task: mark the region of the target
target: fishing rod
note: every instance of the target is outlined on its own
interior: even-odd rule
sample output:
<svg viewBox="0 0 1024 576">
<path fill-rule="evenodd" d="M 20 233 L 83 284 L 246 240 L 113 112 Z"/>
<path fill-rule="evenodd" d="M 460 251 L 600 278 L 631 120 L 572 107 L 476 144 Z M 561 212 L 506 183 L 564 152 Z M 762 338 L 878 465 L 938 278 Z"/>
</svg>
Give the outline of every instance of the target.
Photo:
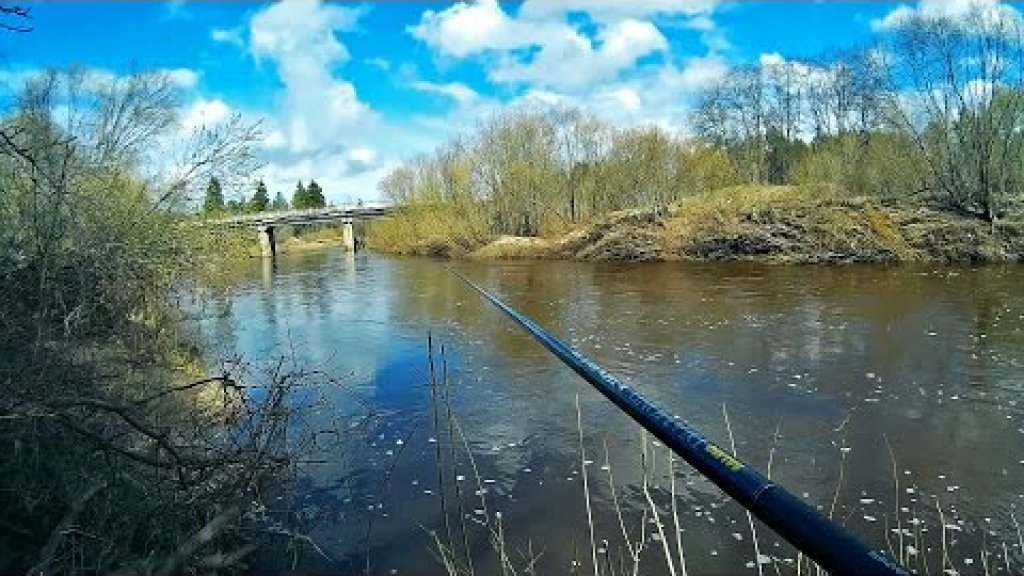
<svg viewBox="0 0 1024 576">
<path fill-rule="evenodd" d="M 558 339 L 528 317 L 518 312 L 455 270 L 450 271 L 520 325 L 536 340 L 703 475 L 786 540 L 832 575 L 909 575 L 908 571 L 879 551 L 870 549 L 842 528 L 781 487 L 773 483 L 758 472 L 709 440 L 701 433 L 663 410 L 573 348 Z"/>
</svg>

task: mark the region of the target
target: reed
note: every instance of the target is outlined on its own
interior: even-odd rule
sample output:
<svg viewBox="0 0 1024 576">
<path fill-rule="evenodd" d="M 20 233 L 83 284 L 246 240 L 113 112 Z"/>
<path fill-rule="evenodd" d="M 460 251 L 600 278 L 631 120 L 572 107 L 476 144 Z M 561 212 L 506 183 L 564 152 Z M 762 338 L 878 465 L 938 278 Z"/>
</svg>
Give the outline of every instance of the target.
<svg viewBox="0 0 1024 576">
<path fill-rule="evenodd" d="M 670 575 L 687 575 L 690 569 L 684 542 L 677 481 L 680 470 L 671 451 L 654 442 L 642 431 L 637 452 L 640 470 L 639 490 L 643 505 L 628 515 L 621 497 L 624 488 L 616 482 L 615 468 L 624 464 L 612 462 L 607 438 L 602 438 L 604 479 L 597 483 L 589 470 L 587 425 L 578 394 L 574 403 L 581 495 L 586 526 L 574 534 L 568 561 L 572 574 L 591 573 L 595 576 L 638 575 L 653 569 Z M 463 522 L 461 542 L 446 538 L 444 530 L 431 533 L 435 555 L 446 573 L 456 576 L 484 570 L 505 575 L 537 574 L 537 562 L 543 553 L 534 549 L 532 539 L 520 560 L 512 555 L 506 516 L 488 506 L 488 494 L 468 439 L 452 407 L 446 368 L 442 368 L 444 393 L 437 396 L 443 403 L 450 451 L 444 464 L 450 468 L 446 476 L 457 479 L 460 462 L 466 457 L 475 479 L 484 532 L 497 559 L 493 567 L 474 566 L 471 548 L 473 534 Z M 961 557 L 948 533 L 946 510 L 937 498 L 927 498 L 913 483 L 905 488 L 915 495 L 904 512 L 904 484 L 900 481 L 897 455 L 887 437 L 882 436 L 889 453 L 889 468 L 893 481 L 896 538 L 889 542 L 893 557 L 918 574 L 933 574 L 928 537 L 933 516 L 938 528 L 938 572 L 950 575 L 956 568 L 955 558 Z M 776 575 L 823 573 L 814 563 L 799 553 L 795 561 L 782 562 L 762 550 L 762 537 L 751 515 L 744 510 L 753 548 L 755 570 L 763 576 L 765 564 L 770 564 Z M 849 517 L 853 509 L 844 503 L 844 494 L 848 494 L 846 471 L 848 452 L 845 446 L 851 420 L 849 416 L 834 431 L 838 433 L 838 468 L 835 486 L 827 503 L 829 518 Z M 1012 548 L 1024 548 L 1024 535 L 1014 513 L 1010 514 L 1017 542 L 1001 541 L 1001 569 L 1010 574 L 1023 566 L 1015 566 Z M 769 479 L 774 472 L 782 426 L 781 420 L 776 427 L 767 456 Z M 727 405 L 722 404 L 722 418 L 731 453 L 737 455 L 736 440 Z M 981 570 L 987 575 L 993 572 L 992 556 L 984 542 L 979 549 Z M 601 514 L 609 514 L 616 535 L 602 534 L 597 520 Z M 594 505 L 597 491 L 607 494 L 608 511 Z M 913 531 L 905 531 L 904 514 L 914 514 Z M 644 555 L 653 536 L 656 540 L 657 556 Z M 460 507 L 464 494 L 455 485 L 455 498 Z M 891 524 L 886 519 L 882 536 L 888 540 Z M 630 529 L 631 517 L 639 522 L 636 531 Z M 665 466 L 656 464 L 662 449 Z M 584 559 L 589 544 L 589 563 Z"/>
</svg>

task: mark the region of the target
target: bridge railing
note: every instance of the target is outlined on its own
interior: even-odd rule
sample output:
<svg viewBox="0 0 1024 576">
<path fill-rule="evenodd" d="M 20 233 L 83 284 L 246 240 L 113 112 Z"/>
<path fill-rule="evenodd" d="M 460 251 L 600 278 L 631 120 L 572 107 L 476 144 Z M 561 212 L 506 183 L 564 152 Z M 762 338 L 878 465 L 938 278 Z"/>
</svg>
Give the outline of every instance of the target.
<svg viewBox="0 0 1024 576">
<path fill-rule="evenodd" d="M 316 208 L 245 214 L 207 220 L 207 224 L 234 225 L 247 225 L 279 223 L 283 224 L 291 222 L 316 221 L 351 218 L 356 219 L 361 218 L 385 216 L 394 208 L 388 204 L 375 203 L 355 206 Z"/>
</svg>

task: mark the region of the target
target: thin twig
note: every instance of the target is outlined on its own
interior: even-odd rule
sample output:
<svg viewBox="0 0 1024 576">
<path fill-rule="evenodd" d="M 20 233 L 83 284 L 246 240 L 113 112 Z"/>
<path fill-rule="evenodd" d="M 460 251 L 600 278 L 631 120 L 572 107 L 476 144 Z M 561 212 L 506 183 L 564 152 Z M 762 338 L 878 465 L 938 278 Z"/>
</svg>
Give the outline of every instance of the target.
<svg viewBox="0 0 1024 576">
<path fill-rule="evenodd" d="M 463 543 L 469 575 L 475 574 L 471 550 L 469 544 L 465 512 L 462 499 L 462 494 L 458 471 L 458 460 L 455 450 L 453 427 L 453 417 L 450 394 L 450 383 L 448 375 L 447 360 L 444 344 L 441 348 L 442 360 L 442 376 L 444 387 L 444 401 L 448 426 L 449 450 L 449 456 L 452 467 L 452 474 L 455 479 L 454 485 L 460 522 Z"/>
<path fill-rule="evenodd" d="M 905 564 L 906 560 L 904 553 L 905 548 L 903 534 L 900 507 L 900 492 L 898 468 L 893 449 L 887 435 L 882 433 L 891 459 L 894 484 L 895 501 L 894 505 L 897 525 L 899 552 L 897 556 L 900 564 Z"/>
<path fill-rule="evenodd" d="M 682 576 L 687 576 L 687 572 L 684 552 L 682 538 L 682 527 L 679 519 L 674 466 L 674 457 L 670 451 L 668 458 L 668 465 L 670 481 L 670 491 L 672 502 L 672 512 L 673 520 L 676 536 L 676 543 L 680 566 L 680 571 Z"/>
<path fill-rule="evenodd" d="M 666 562 L 669 572 L 672 576 L 676 576 L 676 572 L 673 560 L 658 511 L 649 489 L 647 458 L 647 441 L 646 432 L 642 436 L 643 445 L 641 455 L 643 480 L 642 485 L 643 492 L 650 508 L 652 512 L 661 542 Z"/>
<path fill-rule="evenodd" d="M 439 499 L 447 540 L 447 545 L 450 550 L 453 546 L 452 533 L 447 510 L 444 477 L 442 449 L 441 451 L 442 437 L 439 421 L 438 387 L 435 369 L 432 335 L 428 334 L 428 355 L 432 402 L 435 443 L 435 450 Z"/>
</svg>

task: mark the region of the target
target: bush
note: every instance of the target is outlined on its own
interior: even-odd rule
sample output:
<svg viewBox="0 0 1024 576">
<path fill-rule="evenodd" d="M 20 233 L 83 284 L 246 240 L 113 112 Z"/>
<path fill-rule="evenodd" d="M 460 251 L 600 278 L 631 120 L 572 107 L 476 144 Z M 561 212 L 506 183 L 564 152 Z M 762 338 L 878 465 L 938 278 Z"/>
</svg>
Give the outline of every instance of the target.
<svg viewBox="0 0 1024 576">
<path fill-rule="evenodd" d="M 181 210 L 194 183 L 209 175 L 202 170 L 244 166 L 249 132 L 200 133 L 190 152 L 197 165 L 167 172 L 193 176 L 143 179 L 140 175 L 168 131 L 176 129 L 176 103 L 169 79 L 147 74 L 89 87 L 76 73 L 48 75 L 30 85 L 16 114 L 0 123 L 0 322 L 0 476 L 0 573 L 105 573 L 115 570 L 162 573 L 229 568 L 251 549 L 237 528 L 259 491 L 291 465 L 288 453 L 276 443 L 288 421 L 283 407 L 291 380 L 278 371 L 266 383 L 268 393 L 257 403 L 244 394 L 238 364 L 203 379 L 195 339 L 187 332 L 177 300 L 228 257 L 223 245 L 185 219 Z M 64 91 L 75 91 L 83 108 L 67 111 L 83 120 L 74 134 L 60 128 L 53 118 Z M 225 434 L 225 420 L 230 418 L 232 434 Z"/>
</svg>

